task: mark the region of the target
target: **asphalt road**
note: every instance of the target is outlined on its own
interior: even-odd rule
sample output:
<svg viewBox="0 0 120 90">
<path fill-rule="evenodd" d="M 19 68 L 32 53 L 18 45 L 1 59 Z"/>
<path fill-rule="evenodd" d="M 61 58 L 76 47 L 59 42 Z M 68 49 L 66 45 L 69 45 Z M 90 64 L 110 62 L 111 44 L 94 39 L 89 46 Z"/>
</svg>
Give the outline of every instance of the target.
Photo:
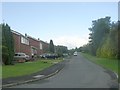
<svg viewBox="0 0 120 90">
<path fill-rule="evenodd" d="M 103 68 L 91 62 L 86 59 L 79 53 L 78 56 L 74 56 L 68 61 L 70 62 L 67 62 L 65 66 L 60 72 L 53 76 L 49 78 L 46 78 L 46 79 L 34 82 L 25 84 L 12 87 L 13 88 L 109 88 L 115 85 L 114 84 L 114 83 L 111 77 L 107 72 L 106 74 L 106 70 Z"/>
</svg>

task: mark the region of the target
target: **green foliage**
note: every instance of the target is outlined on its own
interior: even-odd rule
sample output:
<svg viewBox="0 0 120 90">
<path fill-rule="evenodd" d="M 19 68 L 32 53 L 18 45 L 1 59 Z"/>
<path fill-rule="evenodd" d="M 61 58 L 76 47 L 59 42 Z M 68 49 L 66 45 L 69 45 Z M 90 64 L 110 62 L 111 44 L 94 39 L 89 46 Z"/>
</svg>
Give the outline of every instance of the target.
<svg viewBox="0 0 120 90">
<path fill-rule="evenodd" d="M 6 25 L 4 24 L 2 24 L 2 62 L 6 65 L 12 64 L 12 62 L 14 58 L 13 59 L 14 55 L 14 47 L 13 36 L 10 28 L 7 23 Z"/>
<path fill-rule="evenodd" d="M 75 49 L 72 49 L 68 50 L 69 54 L 72 55 L 73 55 L 73 54 L 75 51 Z"/>
<path fill-rule="evenodd" d="M 68 53 L 68 50 L 66 46 L 59 46 L 59 45 L 55 47 L 56 53 L 57 54 L 59 55 L 57 56 L 63 56 L 64 53 Z"/>
<path fill-rule="evenodd" d="M 9 49 L 5 46 L 2 46 L 2 60 L 4 64 L 6 64 L 9 57 L 8 50 Z"/>
<path fill-rule="evenodd" d="M 118 52 L 118 35 L 117 24 L 115 24 L 113 23 L 109 33 L 108 36 L 107 34 L 104 40 L 104 43 L 102 43 L 102 46 L 98 48 L 97 52 L 97 56 L 102 57 L 113 58 L 117 58 Z"/>
<path fill-rule="evenodd" d="M 119 21 L 115 23 L 113 21 L 111 24 L 110 19 L 110 17 L 104 17 L 106 18 L 101 18 L 97 20 L 94 20 L 92 23 L 92 28 L 90 28 L 88 29 L 92 32 L 89 34 L 90 36 L 89 38 L 90 40 L 88 44 L 83 46 L 82 49 L 82 51 L 86 52 L 99 57 L 112 58 L 116 58 L 120 57 L 120 51 L 118 47 L 119 46 L 120 46 L 119 42 L 117 41 L 120 40 L 119 36 L 120 34 L 120 23 Z"/>
<path fill-rule="evenodd" d="M 84 45 L 83 46 L 81 49 L 83 51 L 87 53 L 89 53 L 89 51 L 90 45 L 88 44 Z"/>
<path fill-rule="evenodd" d="M 0 45 L 2 45 L 2 24 L 0 24 Z"/>
<path fill-rule="evenodd" d="M 0 63 L 2 63 L 2 24 L 0 24 Z"/>
<path fill-rule="evenodd" d="M 92 54 L 95 55 L 96 55 L 96 52 L 99 47 L 100 46 L 102 41 L 104 40 L 102 39 L 106 36 L 105 35 L 109 33 L 110 25 L 110 17 L 104 17 L 106 18 L 102 18 L 97 20 L 92 21 L 92 28 L 89 28 L 90 32 L 91 31 L 89 39 L 91 39 L 90 43 L 92 47 L 92 50 L 91 48 L 92 52 L 91 50 Z"/>
<path fill-rule="evenodd" d="M 49 47 L 43 47 L 43 49 L 44 53 L 48 53 L 49 51 Z"/>
<path fill-rule="evenodd" d="M 120 21 L 118 21 L 118 40 L 120 40 Z M 118 55 L 117 56 L 120 61 L 120 41 L 118 41 Z"/>
<path fill-rule="evenodd" d="M 50 53 L 54 53 L 55 52 L 54 45 L 52 40 L 50 40 L 49 49 Z"/>
<path fill-rule="evenodd" d="M 78 47 L 80 48 L 77 48 L 77 52 L 81 52 L 82 51 L 82 47 Z"/>
</svg>

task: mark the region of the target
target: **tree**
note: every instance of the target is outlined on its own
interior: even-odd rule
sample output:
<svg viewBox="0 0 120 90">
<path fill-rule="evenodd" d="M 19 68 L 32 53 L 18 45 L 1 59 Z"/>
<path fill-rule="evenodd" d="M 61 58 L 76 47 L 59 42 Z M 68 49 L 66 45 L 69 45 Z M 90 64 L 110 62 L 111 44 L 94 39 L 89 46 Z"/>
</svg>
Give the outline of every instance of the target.
<svg viewBox="0 0 120 90">
<path fill-rule="evenodd" d="M 80 52 L 82 51 L 82 47 L 79 47 L 77 51 Z"/>
<path fill-rule="evenodd" d="M 82 48 L 81 46 L 81 51 L 83 52 L 90 53 L 90 49 L 89 51 L 90 47 L 90 45 L 88 44 L 85 45 L 84 44 Z"/>
<path fill-rule="evenodd" d="M 0 58 L 1 60 L 2 58 L 2 24 L 0 24 Z M 3 62 L 0 60 L 0 64 L 1 63 Z"/>
<path fill-rule="evenodd" d="M 102 44 L 100 48 L 99 46 L 99 49 L 97 51 L 97 56 L 102 57 L 113 58 L 117 58 L 118 54 L 118 23 L 112 23 L 111 26 L 109 34 L 105 36 Z"/>
<path fill-rule="evenodd" d="M 63 56 L 63 54 L 68 53 L 68 50 L 66 46 L 61 46 L 59 45 L 55 47 L 56 54 L 58 54 L 58 56 Z"/>
<path fill-rule="evenodd" d="M 97 20 L 92 21 L 92 28 L 89 28 L 89 29 L 91 33 L 88 35 L 90 36 L 89 39 L 90 39 L 89 43 L 85 45 L 82 47 L 82 51 L 92 54 L 99 57 L 112 58 L 116 58 L 120 59 L 120 47 L 119 49 L 120 44 L 119 39 L 120 41 L 120 21 L 116 22 L 112 22 L 111 24 L 110 19 L 110 17 L 104 17 L 106 18 L 101 18 Z"/>
<path fill-rule="evenodd" d="M 75 49 L 72 49 L 68 50 L 69 54 L 72 55 L 73 55 L 73 54 L 75 51 Z"/>
<path fill-rule="evenodd" d="M 120 56 L 119 42 L 120 38 L 119 40 L 120 32 L 120 23 L 119 21 L 115 23 L 116 22 L 112 22 L 111 24 L 110 19 L 110 17 L 104 17 L 106 18 L 101 18 L 97 20 L 92 21 L 92 28 L 89 28 L 89 29 L 91 33 L 89 35 L 90 37 L 89 38 L 90 40 L 88 44 L 83 46 L 82 49 L 83 50 L 88 53 L 90 53 L 96 56 L 100 57 L 113 58 L 118 58 L 119 60 Z"/>
<path fill-rule="evenodd" d="M 117 57 L 120 61 L 120 21 L 118 21 L 118 57 Z M 120 2 L 119 3 L 120 5 Z"/>
<path fill-rule="evenodd" d="M 50 53 L 54 53 L 55 52 L 54 45 L 52 40 L 50 40 L 49 49 Z"/>
<path fill-rule="evenodd" d="M 14 47 L 13 36 L 10 28 L 8 24 L 2 24 L 2 59 L 4 64 L 7 65 L 13 64 L 12 63 L 12 62 L 14 58 Z"/>
<path fill-rule="evenodd" d="M 103 40 L 107 33 L 108 35 L 110 28 L 110 17 L 104 17 L 106 18 L 101 18 L 97 20 L 92 21 L 92 28 L 90 28 L 88 29 L 92 32 L 88 35 L 90 35 L 89 39 L 91 39 L 90 44 L 91 42 L 92 50 L 92 54 L 95 55 L 96 55 L 96 52 L 99 47 L 100 47 Z"/>
</svg>

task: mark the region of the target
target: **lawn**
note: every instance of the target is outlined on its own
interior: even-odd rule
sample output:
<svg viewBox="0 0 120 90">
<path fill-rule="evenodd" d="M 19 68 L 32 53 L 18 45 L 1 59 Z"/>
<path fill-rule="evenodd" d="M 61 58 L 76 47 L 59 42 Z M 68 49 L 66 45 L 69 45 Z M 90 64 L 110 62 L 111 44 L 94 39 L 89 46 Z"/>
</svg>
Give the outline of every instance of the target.
<svg viewBox="0 0 120 90">
<path fill-rule="evenodd" d="M 0 80 L 2 77 L 2 65 L 0 65 Z"/>
<path fill-rule="evenodd" d="M 63 60 L 61 59 L 57 60 L 39 60 L 32 62 L 18 63 L 17 63 L 14 65 L 8 65 L 4 66 L 6 65 L 2 66 L 2 78 L 15 77 L 19 76 L 28 75 L 42 70 L 49 67 L 57 62 L 59 62 Z"/>
<path fill-rule="evenodd" d="M 103 67 L 113 71 L 117 73 L 118 75 L 118 61 L 119 60 L 115 59 L 101 58 L 96 57 L 85 53 L 83 53 L 81 54 L 89 60 L 97 64 L 102 66 Z"/>
</svg>

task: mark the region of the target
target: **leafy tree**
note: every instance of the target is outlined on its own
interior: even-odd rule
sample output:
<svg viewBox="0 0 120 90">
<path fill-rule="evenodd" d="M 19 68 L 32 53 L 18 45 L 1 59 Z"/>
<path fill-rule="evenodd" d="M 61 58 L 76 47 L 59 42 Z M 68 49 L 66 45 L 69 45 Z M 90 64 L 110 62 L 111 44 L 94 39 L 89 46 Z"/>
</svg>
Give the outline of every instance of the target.
<svg viewBox="0 0 120 90">
<path fill-rule="evenodd" d="M 89 39 L 91 39 L 90 43 L 91 43 L 92 50 L 92 54 L 95 55 L 96 55 L 96 52 L 97 50 L 100 46 L 103 40 L 103 39 L 106 35 L 107 34 L 109 33 L 110 27 L 110 17 L 104 17 L 106 18 L 101 18 L 97 20 L 92 21 L 92 28 L 89 28 L 90 32 L 91 31 Z"/>
<path fill-rule="evenodd" d="M 58 54 L 58 56 L 62 56 L 63 55 L 62 48 L 60 46 L 56 46 L 56 54 Z"/>
<path fill-rule="evenodd" d="M 54 45 L 52 40 L 50 40 L 49 49 L 50 53 L 54 53 L 55 52 Z"/>
<path fill-rule="evenodd" d="M 92 28 L 90 28 L 88 29 L 92 32 L 88 35 L 90 36 L 89 38 L 90 40 L 88 44 L 84 45 L 81 49 L 82 51 L 93 54 L 94 55 L 100 57 L 112 58 L 116 58 L 120 59 L 120 47 L 119 49 L 120 44 L 119 39 L 120 41 L 120 21 L 116 22 L 117 23 L 113 22 L 111 24 L 110 19 L 110 17 L 104 17 L 106 18 L 101 18 L 97 20 L 92 21 Z"/>
<path fill-rule="evenodd" d="M 9 56 L 8 52 L 8 48 L 6 46 L 2 46 L 2 61 L 5 65 L 6 64 L 8 63 Z"/>
<path fill-rule="evenodd" d="M 68 50 L 69 54 L 72 55 L 73 55 L 73 54 L 75 51 L 75 49 L 72 49 Z"/>
<path fill-rule="evenodd" d="M 90 53 L 90 45 L 88 44 L 84 45 L 83 46 L 81 49 L 82 52 Z"/>
<path fill-rule="evenodd" d="M 68 53 L 68 50 L 66 46 L 61 46 L 59 45 L 55 47 L 56 52 L 58 55 L 59 56 L 63 56 L 64 53 Z"/>
<path fill-rule="evenodd" d="M 118 21 L 118 58 L 120 61 L 120 21 Z M 119 3 L 120 5 L 120 2 Z"/>
<path fill-rule="evenodd" d="M 2 63 L 2 24 L 0 24 L 0 63 Z"/>
<path fill-rule="evenodd" d="M 104 39 L 102 44 L 100 48 L 99 46 L 99 49 L 97 51 L 97 56 L 111 58 L 117 58 L 118 52 L 118 23 L 113 23 L 112 22 L 111 27 L 109 34 L 107 35 L 106 36 Z"/>
<path fill-rule="evenodd" d="M 9 65 L 13 63 L 12 62 L 14 58 L 14 47 L 13 36 L 10 28 L 8 24 L 4 25 L 6 24 L 2 24 L 2 58 L 3 62 L 5 65 Z"/>
<path fill-rule="evenodd" d="M 78 52 L 81 52 L 82 51 L 82 47 L 79 47 L 78 50 Z"/>
</svg>

